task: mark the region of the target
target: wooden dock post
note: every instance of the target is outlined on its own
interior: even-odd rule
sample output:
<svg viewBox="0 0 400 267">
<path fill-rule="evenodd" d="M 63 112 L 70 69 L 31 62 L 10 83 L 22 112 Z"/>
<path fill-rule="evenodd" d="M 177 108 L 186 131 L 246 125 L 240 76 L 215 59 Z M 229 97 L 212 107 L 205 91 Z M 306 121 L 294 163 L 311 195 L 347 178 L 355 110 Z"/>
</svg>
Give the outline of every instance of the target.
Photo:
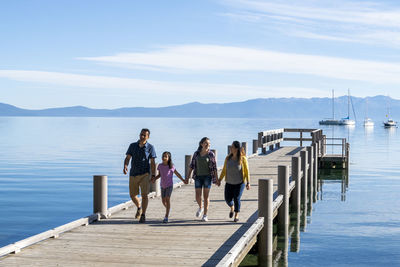
<svg viewBox="0 0 400 267">
<path fill-rule="evenodd" d="M 242 142 L 241 145 L 243 149 L 243 151 L 245 155 L 246 157 L 248 152 L 248 151 L 247 147 L 248 149 L 247 142 Z"/>
<path fill-rule="evenodd" d="M 258 217 L 264 217 L 264 225 L 261 231 L 258 236 L 258 260 L 259 266 L 272 266 L 268 263 L 271 262 L 272 264 L 273 246 L 273 189 L 273 179 L 269 178 L 270 179 L 259 179 L 258 200 Z"/>
<path fill-rule="evenodd" d="M 108 177 L 105 175 L 94 175 L 93 178 L 93 213 L 99 213 L 101 216 L 101 218 L 107 218 L 108 204 Z"/>
<path fill-rule="evenodd" d="M 292 158 L 292 181 L 295 181 L 295 186 L 292 192 L 292 197 L 290 198 L 292 207 L 293 207 L 293 211 L 299 214 L 300 214 L 301 202 L 301 164 L 300 157 L 296 156 L 295 156 L 293 157 Z"/>
<path fill-rule="evenodd" d="M 297 213 L 295 217 L 294 230 L 291 236 L 291 240 L 290 249 L 291 252 L 299 252 L 300 250 L 300 213 Z"/>
<path fill-rule="evenodd" d="M 312 195 L 314 182 L 313 180 L 314 166 L 314 159 L 313 155 L 314 153 L 312 145 L 307 147 L 308 160 L 307 160 L 309 165 L 308 172 L 308 184 L 309 194 Z"/>
<path fill-rule="evenodd" d="M 161 196 L 161 190 L 160 183 L 161 179 L 158 179 L 153 183 L 150 182 L 150 192 L 155 192 L 155 197 L 157 197 Z M 156 163 L 156 171 L 157 169 L 158 163 L 157 165 Z M 156 172 L 155 175 L 157 175 Z"/>
<path fill-rule="evenodd" d="M 281 205 L 278 210 L 278 234 L 282 236 L 288 236 L 289 218 L 289 166 L 285 165 L 279 165 L 278 168 L 278 193 L 279 195 L 283 195 L 283 201 Z"/>
<path fill-rule="evenodd" d="M 267 143 L 267 137 L 269 136 L 264 136 L 263 135 L 261 144 L 262 146 L 262 154 L 266 154 L 267 153 L 266 146 L 265 148 L 263 144 L 266 143 Z"/>
<path fill-rule="evenodd" d="M 307 167 L 308 163 L 307 162 L 308 154 L 306 150 L 304 152 L 304 150 L 300 152 L 301 158 L 301 169 L 303 176 L 301 182 L 301 189 L 302 201 L 305 208 L 306 210 L 307 204 L 307 198 L 308 190 L 307 186 L 308 182 L 307 176 Z"/>
<path fill-rule="evenodd" d="M 192 159 L 192 155 L 185 155 L 185 178 L 188 177 L 189 177 L 189 183 L 193 183 L 194 182 L 191 176 L 190 178 L 188 175 L 190 167 L 190 164 Z"/>
<path fill-rule="evenodd" d="M 252 150 L 253 154 L 257 154 L 258 150 L 258 139 L 253 139 L 253 152 Z"/>
<path fill-rule="evenodd" d="M 318 149 L 319 151 L 318 143 L 314 143 L 313 148 L 314 146 L 314 170 L 313 174 L 314 188 L 313 194 L 314 196 L 313 201 L 315 202 L 317 201 L 317 197 L 318 181 L 318 165 L 319 167 L 318 160 Z"/>
<path fill-rule="evenodd" d="M 307 156 L 308 168 L 307 174 L 308 194 L 308 198 L 307 213 L 308 216 L 311 216 L 312 212 L 313 200 L 313 168 L 314 170 L 313 163 L 313 147 L 311 146 L 307 146 L 306 148 L 307 152 Z"/>
</svg>

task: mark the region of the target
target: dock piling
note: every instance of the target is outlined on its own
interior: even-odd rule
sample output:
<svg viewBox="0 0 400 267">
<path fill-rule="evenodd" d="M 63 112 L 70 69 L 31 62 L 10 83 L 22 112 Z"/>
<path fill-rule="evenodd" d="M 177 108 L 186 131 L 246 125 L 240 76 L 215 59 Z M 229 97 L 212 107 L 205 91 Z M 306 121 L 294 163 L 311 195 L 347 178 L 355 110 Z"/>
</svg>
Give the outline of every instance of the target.
<svg viewBox="0 0 400 267">
<path fill-rule="evenodd" d="M 283 201 L 281 205 L 278 210 L 278 234 L 282 236 L 287 236 L 288 234 L 289 220 L 289 166 L 285 165 L 279 165 L 278 168 L 278 193 L 279 195 L 283 195 Z"/>
<path fill-rule="evenodd" d="M 154 184 L 150 182 L 150 192 L 155 192 L 155 197 L 157 197 L 161 196 L 161 190 L 160 183 L 161 179 L 157 179 Z M 156 171 L 157 169 L 157 165 L 159 164 L 156 164 Z"/>
<path fill-rule="evenodd" d="M 101 218 L 107 218 L 108 202 L 108 181 L 107 183 L 108 177 L 105 175 L 94 175 L 93 178 L 93 213 L 99 213 L 101 216 Z"/>
<path fill-rule="evenodd" d="M 192 155 L 185 155 L 185 178 L 188 177 L 189 179 L 189 183 L 193 184 L 193 180 L 191 176 L 189 178 L 188 172 L 189 174 L 190 164 L 192 159 Z"/>
<path fill-rule="evenodd" d="M 241 145 L 243 149 L 243 151 L 245 155 L 246 157 L 248 152 L 248 151 L 247 147 L 248 149 L 247 142 L 242 142 Z"/>
<path fill-rule="evenodd" d="M 314 166 L 313 177 L 313 189 L 314 187 L 313 194 L 313 201 L 316 202 L 317 200 L 317 196 L 318 178 L 318 152 L 319 148 L 318 143 L 314 143 L 313 148 L 314 146 L 314 161 L 313 168 Z"/>
<path fill-rule="evenodd" d="M 308 162 L 307 157 L 308 159 L 308 155 L 307 151 L 304 151 L 304 150 L 300 152 L 301 158 L 301 169 L 303 176 L 301 182 L 301 190 L 302 200 L 304 207 L 307 207 L 307 196 L 308 190 L 307 186 L 308 182 L 307 175 L 307 168 Z"/>
<path fill-rule="evenodd" d="M 253 152 L 252 150 L 253 154 L 257 154 L 258 150 L 258 139 L 253 139 Z"/>
<path fill-rule="evenodd" d="M 292 158 L 292 180 L 295 181 L 295 186 L 292 192 L 292 197 L 290 198 L 292 206 L 294 211 L 299 214 L 300 213 L 301 203 L 301 164 L 300 157 L 296 156 Z"/>
<path fill-rule="evenodd" d="M 273 249 L 273 208 L 272 210 L 273 202 L 273 179 L 269 178 L 270 179 L 259 179 L 258 202 L 258 217 L 264 217 L 264 225 L 258 237 L 258 258 L 259 266 L 267 266 L 268 262 L 272 261 Z"/>
</svg>

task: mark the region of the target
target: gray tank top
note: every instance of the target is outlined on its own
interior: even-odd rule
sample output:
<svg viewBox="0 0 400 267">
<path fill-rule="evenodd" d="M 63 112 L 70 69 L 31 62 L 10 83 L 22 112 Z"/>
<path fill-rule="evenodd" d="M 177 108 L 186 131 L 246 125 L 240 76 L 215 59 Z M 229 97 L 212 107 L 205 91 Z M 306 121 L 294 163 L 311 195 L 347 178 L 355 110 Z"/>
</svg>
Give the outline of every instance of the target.
<svg viewBox="0 0 400 267">
<path fill-rule="evenodd" d="M 239 184 L 243 182 L 243 178 L 242 167 L 238 162 L 232 159 L 230 159 L 227 161 L 226 172 L 226 182 L 230 184 Z"/>
</svg>

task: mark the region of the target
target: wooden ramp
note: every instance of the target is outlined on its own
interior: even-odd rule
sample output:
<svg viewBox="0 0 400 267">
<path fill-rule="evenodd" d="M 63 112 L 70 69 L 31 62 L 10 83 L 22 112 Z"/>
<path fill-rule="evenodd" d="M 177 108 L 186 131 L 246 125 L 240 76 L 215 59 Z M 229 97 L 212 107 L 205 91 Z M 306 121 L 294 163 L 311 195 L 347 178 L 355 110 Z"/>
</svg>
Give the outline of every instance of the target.
<svg viewBox="0 0 400 267">
<path fill-rule="evenodd" d="M 224 200 L 224 183 L 219 187 L 213 185 L 211 190 L 210 199 L 209 222 L 202 222 L 194 216 L 197 210 L 193 185 L 186 185 L 172 191 L 170 221 L 167 225 L 162 223 L 165 210 L 161 202 L 160 198 L 150 199 L 146 216 L 147 220 L 146 224 L 140 224 L 134 218 L 136 208 L 130 208 L 117 213 L 110 218 L 95 222 L 86 226 L 79 227 L 60 235 L 59 238 L 46 240 L 25 248 L 18 254 L 13 254 L 0 258 L 0 266 L 215 266 L 237 242 L 257 218 L 258 196 L 258 178 L 273 178 L 276 187 L 277 179 L 277 165 L 290 165 L 291 157 L 300 151 L 302 147 L 283 147 L 265 155 L 254 156 L 249 158 L 249 162 L 251 178 L 251 190 L 244 190 L 239 223 L 235 223 L 228 217 L 229 209 Z"/>
</svg>

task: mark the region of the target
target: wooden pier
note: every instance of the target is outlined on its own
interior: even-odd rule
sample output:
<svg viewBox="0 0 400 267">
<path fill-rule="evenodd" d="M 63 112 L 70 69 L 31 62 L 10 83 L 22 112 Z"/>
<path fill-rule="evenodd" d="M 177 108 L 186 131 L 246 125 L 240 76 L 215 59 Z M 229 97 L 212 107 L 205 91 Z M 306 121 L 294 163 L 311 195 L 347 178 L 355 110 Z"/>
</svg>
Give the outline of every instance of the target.
<svg viewBox="0 0 400 267">
<path fill-rule="evenodd" d="M 299 234 L 299 224 L 306 225 L 306 216 L 311 214 L 312 205 L 317 199 L 317 184 L 318 162 L 324 155 L 324 137 L 320 129 L 278 129 L 259 133 L 258 139 L 253 142 L 253 152 L 262 150 L 260 154 L 256 153 L 249 156 L 249 163 L 251 178 L 251 190 L 244 190 L 239 222 L 235 223 L 228 217 L 229 209 L 224 200 L 224 183 L 219 187 L 213 184 L 210 194 L 209 222 L 203 222 L 195 217 L 197 207 L 193 185 L 176 184 L 172 194 L 170 222 L 166 224 L 162 223 L 165 210 L 156 192 L 150 193 L 154 198 L 150 199 L 145 224 L 140 224 L 134 218 L 136 210 L 130 201 L 71 223 L 10 245 L 0 249 L 0 266 L 237 266 L 257 241 L 260 265 L 270 266 L 273 260 L 274 242 L 273 223 L 277 224 L 278 233 L 286 239 L 286 258 L 289 245 L 289 236 L 292 235 L 291 247 L 298 249 L 295 236 Z M 298 214 L 298 229 L 289 228 L 289 202 L 291 210 Z M 300 142 L 301 146 L 281 146 L 282 141 L 293 141 Z M 300 132 L 300 138 L 289 137 L 285 140 L 284 132 Z M 303 133 L 310 133 L 310 138 L 303 137 Z M 302 145 L 308 141 L 308 147 Z"/>
</svg>

